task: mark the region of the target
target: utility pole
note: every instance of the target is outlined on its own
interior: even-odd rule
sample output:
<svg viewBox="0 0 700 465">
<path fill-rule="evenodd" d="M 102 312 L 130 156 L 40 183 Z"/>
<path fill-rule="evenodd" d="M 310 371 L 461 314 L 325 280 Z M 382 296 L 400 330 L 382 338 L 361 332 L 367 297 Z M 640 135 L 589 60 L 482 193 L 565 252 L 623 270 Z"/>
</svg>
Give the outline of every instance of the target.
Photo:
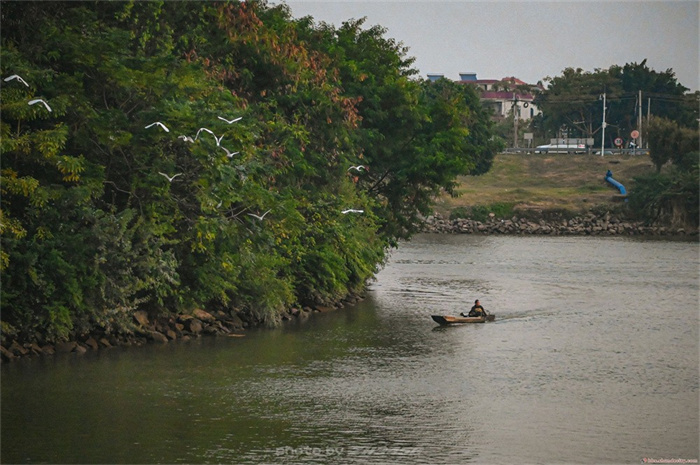
<svg viewBox="0 0 700 465">
<path fill-rule="evenodd" d="M 606 125 L 606 93 L 604 92 L 602 96 L 603 102 L 603 113 L 602 128 L 601 149 L 601 156 L 604 156 L 605 131 Z"/>
<path fill-rule="evenodd" d="M 636 143 L 636 148 L 642 149 L 642 123 L 643 119 L 642 114 L 642 92 L 643 91 L 639 90 L 638 101 L 639 101 L 638 108 L 638 128 L 639 136 Z"/>
<path fill-rule="evenodd" d="M 648 100 L 647 113 L 647 124 L 649 124 L 651 115 L 651 99 L 649 96 Z M 648 140 L 647 142 L 647 149 L 648 147 Z"/>
<path fill-rule="evenodd" d="M 514 148 L 518 148 L 518 121 L 519 117 L 518 106 L 518 102 L 517 97 L 515 92 L 513 92 L 513 103 L 514 127 Z"/>
</svg>

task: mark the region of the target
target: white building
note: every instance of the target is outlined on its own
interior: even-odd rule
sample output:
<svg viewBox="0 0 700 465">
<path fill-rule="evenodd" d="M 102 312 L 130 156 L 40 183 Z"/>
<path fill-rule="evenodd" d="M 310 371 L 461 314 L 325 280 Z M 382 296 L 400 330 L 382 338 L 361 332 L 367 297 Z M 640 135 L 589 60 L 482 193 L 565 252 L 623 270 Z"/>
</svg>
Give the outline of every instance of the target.
<svg viewBox="0 0 700 465">
<path fill-rule="evenodd" d="M 517 111 L 517 115 L 520 120 L 528 121 L 541 112 L 533 102 L 535 97 L 534 91 L 539 86 L 528 84 L 514 77 L 507 77 L 500 80 L 478 80 L 475 72 L 460 73 L 459 83 L 476 86 L 481 93 L 480 100 L 484 106 L 493 110 L 494 119 L 499 120 L 508 116 L 515 107 Z M 441 74 L 428 74 L 428 79 L 434 81 L 445 76 Z"/>
</svg>

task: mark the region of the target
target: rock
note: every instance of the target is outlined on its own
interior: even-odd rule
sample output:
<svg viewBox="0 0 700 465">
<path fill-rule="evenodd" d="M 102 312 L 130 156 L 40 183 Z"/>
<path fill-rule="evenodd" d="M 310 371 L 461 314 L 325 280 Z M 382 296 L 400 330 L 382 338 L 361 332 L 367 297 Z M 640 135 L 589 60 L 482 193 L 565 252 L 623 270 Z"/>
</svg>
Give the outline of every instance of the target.
<svg viewBox="0 0 700 465">
<path fill-rule="evenodd" d="M 203 333 L 209 335 L 215 335 L 219 333 L 219 329 L 214 325 L 205 325 L 202 330 Z"/>
<path fill-rule="evenodd" d="M 194 318 L 191 319 L 186 322 L 188 331 L 194 334 L 198 334 L 201 333 L 202 329 L 202 325 L 200 321 Z"/>
<path fill-rule="evenodd" d="M 41 348 L 44 355 L 54 355 L 55 353 L 55 351 L 54 346 L 50 345 L 46 345 Z"/>
<path fill-rule="evenodd" d="M 28 354 L 29 352 L 26 348 L 22 347 L 17 341 L 13 341 L 9 348 L 8 348 L 10 352 L 11 352 L 16 356 L 24 356 Z"/>
<path fill-rule="evenodd" d="M 43 352 L 40 346 L 36 343 L 31 343 L 29 347 L 29 351 L 30 350 L 32 354 L 37 355 L 43 355 Z"/>
<path fill-rule="evenodd" d="M 108 348 L 112 347 L 112 344 L 105 338 L 101 338 L 99 341 L 100 345 L 104 346 L 102 347 Z"/>
<path fill-rule="evenodd" d="M 168 340 L 167 336 L 161 333 L 156 331 L 152 331 L 150 334 L 150 338 L 155 342 L 162 343 L 166 343 L 169 341 Z"/>
<path fill-rule="evenodd" d="M 237 313 L 232 313 L 231 316 L 231 324 L 232 322 L 234 328 L 242 329 L 244 326 L 244 322 Z"/>
<path fill-rule="evenodd" d="M 99 344 L 92 336 L 85 341 L 85 345 L 89 347 L 94 350 L 96 350 L 99 348 Z"/>
<path fill-rule="evenodd" d="M 177 334 L 174 330 L 170 329 L 164 334 L 171 340 L 176 340 L 177 338 Z"/>
<path fill-rule="evenodd" d="M 73 351 L 74 352 L 79 354 L 83 354 L 87 352 L 87 348 L 78 344 L 77 343 Z"/>
<path fill-rule="evenodd" d="M 155 331 L 162 333 L 166 333 L 169 328 L 170 328 L 168 322 L 166 322 L 160 321 L 162 322 L 158 322 L 155 326 Z"/>
<path fill-rule="evenodd" d="M 140 310 L 135 312 L 134 312 L 133 316 L 135 321 L 139 324 L 144 327 L 147 327 L 149 324 L 148 315 L 146 311 Z"/>
<path fill-rule="evenodd" d="M 70 341 L 68 342 L 60 342 L 56 344 L 55 344 L 54 348 L 57 353 L 67 353 L 71 352 L 77 347 L 77 343 L 74 341 Z"/>
<path fill-rule="evenodd" d="M 204 322 L 212 322 L 216 320 L 213 315 L 203 310 L 199 309 L 195 309 L 193 312 L 193 316 L 198 319 Z"/>
<path fill-rule="evenodd" d="M 6 348 L 2 346 L 0 346 L 0 356 L 2 360 L 2 361 L 7 362 L 11 361 L 15 359 L 15 355 L 9 350 Z"/>
</svg>

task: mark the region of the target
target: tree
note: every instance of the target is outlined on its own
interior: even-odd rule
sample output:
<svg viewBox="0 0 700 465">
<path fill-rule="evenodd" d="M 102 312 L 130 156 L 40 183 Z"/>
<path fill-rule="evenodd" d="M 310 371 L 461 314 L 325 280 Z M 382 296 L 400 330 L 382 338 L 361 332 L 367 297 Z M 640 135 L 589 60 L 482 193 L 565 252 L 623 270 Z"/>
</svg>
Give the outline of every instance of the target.
<svg viewBox="0 0 700 465">
<path fill-rule="evenodd" d="M 363 286 L 383 262 L 388 246 L 415 231 L 415 223 L 441 189 L 452 190 L 456 174 L 486 172 L 495 152 L 490 125 L 473 92 L 454 84 L 431 85 L 410 78 L 415 72 L 401 45 L 385 37 L 382 27 L 361 28 L 363 22 L 351 21 L 337 29 L 305 19 L 293 20 L 286 5 L 269 7 L 263 2 L 129 2 L 3 3 L 0 71 L 3 77 L 17 73 L 29 82 L 3 81 L 0 120 L 2 175 L 0 210 L 3 328 L 32 339 L 37 333 L 56 341 L 97 329 L 104 332 L 130 332 L 135 309 L 167 315 L 200 307 L 244 314 L 251 322 L 274 323 L 288 306 L 332 302 Z M 40 97 L 52 108 L 27 104 Z M 365 211 L 360 215 L 342 214 L 348 207 Z M 357 173 L 348 168 L 360 163 L 369 168 Z"/>
<path fill-rule="evenodd" d="M 633 129 L 638 129 L 639 109 L 639 91 L 642 92 L 642 116 L 646 115 L 649 109 L 647 102 L 651 98 L 651 114 L 668 118 L 685 126 L 692 126 L 698 119 L 698 95 L 685 94 L 689 90 L 677 82 L 673 71 L 657 72 L 647 66 L 645 60 L 640 63 L 630 63 L 623 66 L 613 66 L 606 70 L 596 70 L 592 72 L 585 72 L 581 69 L 566 68 L 561 76 L 545 79 L 550 85 L 537 96 L 535 101 L 543 113 L 539 127 L 551 135 L 564 128 L 577 133 L 579 137 L 594 138 L 599 146 L 602 121 L 602 107 L 601 94 L 606 93 L 606 119 L 607 125 L 605 146 L 610 146 L 615 137 L 628 138 Z"/>
<path fill-rule="evenodd" d="M 688 227 L 697 228 L 700 221 L 700 181 L 698 164 L 700 160 L 700 132 L 696 129 L 681 127 L 678 123 L 665 118 L 653 117 L 649 125 L 648 134 L 651 158 L 657 169 L 656 174 L 635 178 L 633 188 L 630 193 L 630 208 L 641 217 L 651 222 L 664 222 L 679 227 Z M 670 163 L 669 167 L 662 173 L 662 167 Z"/>
<path fill-rule="evenodd" d="M 578 133 L 579 137 L 591 138 L 598 137 L 602 121 L 602 96 L 605 92 L 607 100 L 612 101 L 621 93 L 619 85 L 606 71 L 585 72 L 581 69 L 568 68 L 563 71 L 563 75 L 545 79 L 549 84 L 546 90 L 538 94 L 535 99 L 535 103 L 543 112 L 542 125 L 543 129 L 551 134 L 558 135 L 560 129 L 572 129 Z"/>
<path fill-rule="evenodd" d="M 642 91 L 642 111 L 647 110 L 647 101 L 651 100 L 651 113 L 655 116 L 666 118 L 675 121 L 684 126 L 691 126 L 696 123 L 698 111 L 697 107 L 698 101 L 687 93 L 689 89 L 677 82 L 674 71 L 670 68 L 663 72 L 658 72 L 648 67 L 646 59 L 639 63 L 628 63 L 621 67 L 613 65 L 609 70 L 609 74 L 620 82 L 624 98 L 617 107 L 613 108 L 610 115 L 611 121 L 619 121 L 625 134 L 637 127 L 637 120 L 639 105 L 638 97 L 639 91 Z"/>
<path fill-rule="evenodd" d="M 357 105 L 357 130 L 352 133 L 356 161 L 370 167 L 357 176 L 357 185 L 375 205 L 375 210 L 382 219 L 381 235 L 393 244 L 397 239 L 409 237 L 415 231 L 421 215 L 427 213 L 433 197 L 442 190 L 453 190 L 455 175 L 471 173 L 478 174 L 487 171 L 499 145 L 492 140 L 493 133 L 492 124 L 473 89 L 446 81 L 433 84 L 410 79 L 415 72 L 410 66 L 414 59 L 406 58 L 407 50 L 400 43 L 384 37 L 385 30 L 377 25 L 363 30 L 364 19 L 345 22 L 338 30 L 325 23 L 306 37 L 331 58 L 337 69 L 344 96 Z"/>
</svg>

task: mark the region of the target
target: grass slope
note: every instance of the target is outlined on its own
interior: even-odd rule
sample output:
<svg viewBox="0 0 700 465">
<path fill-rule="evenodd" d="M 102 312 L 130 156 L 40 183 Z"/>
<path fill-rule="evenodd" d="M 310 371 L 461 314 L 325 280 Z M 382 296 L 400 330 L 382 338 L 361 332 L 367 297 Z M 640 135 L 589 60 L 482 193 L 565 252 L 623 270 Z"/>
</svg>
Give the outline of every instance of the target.
<svg viewBox="0 0 700 465">
<path fill-rule="evenodd" d="M 593 209 L 619 206 L 620 196 L 618 190 L 603 180 L 607 170 L 611 170 L 614 179 L 623 184 L 629 192 L 634 177 L 655 171 L 654 167 L 648 155 L 608 155 L 604 157 L 593 155 L 536 154 L 500 154 L 495 158 L 492 170 L 481 176 L 463 176 L 458 179 L 457 197 L 443 196 L 436 200 L 435 211 L 445 216 L 458 207 L 488 207 L 500 204 L 510 207 L 515 211 L 532 210 L 548 211 L 561 210 L 577 214 Z"/>
</svg>

